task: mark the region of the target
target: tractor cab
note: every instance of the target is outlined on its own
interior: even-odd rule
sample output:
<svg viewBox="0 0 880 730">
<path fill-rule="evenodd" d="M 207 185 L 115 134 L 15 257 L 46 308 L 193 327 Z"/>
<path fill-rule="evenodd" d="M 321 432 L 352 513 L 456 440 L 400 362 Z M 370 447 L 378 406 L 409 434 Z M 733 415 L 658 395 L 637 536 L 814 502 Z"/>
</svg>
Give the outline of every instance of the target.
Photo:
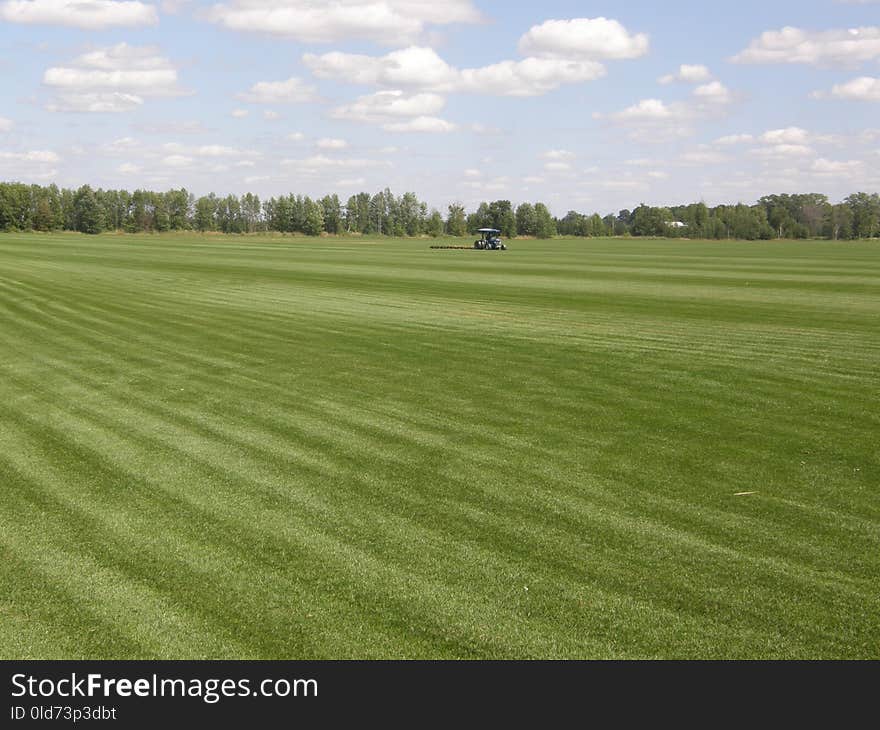
<svg viewBox="0 0 880 730">
<path fill-rule="evenodd" d="M 500 237 L 501 231 L 497 229 L 485 228 L 478 231 L 481 235 L 480 239 L 474 242 L 474 248 L 478 250 L 507 250 L 506 245 L 502 241 Z"/>
</svg>

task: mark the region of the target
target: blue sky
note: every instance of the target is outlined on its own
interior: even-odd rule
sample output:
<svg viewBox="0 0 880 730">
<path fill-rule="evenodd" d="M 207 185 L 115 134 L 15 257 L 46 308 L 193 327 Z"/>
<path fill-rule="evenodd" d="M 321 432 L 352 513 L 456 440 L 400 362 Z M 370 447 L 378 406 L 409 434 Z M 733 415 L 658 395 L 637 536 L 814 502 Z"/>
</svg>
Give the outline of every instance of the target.
<svg viewBox="0 0 880 730">
<path fill-rule="evenodd" d="M 514 3 L 462 0 L 439 3 L 425 0 L 228 0 L 222 3 L 175 0 L 0 0 L 0 178 L 65 185 L 164 189 L 183 185 L 194 192 L 349 194 L 389 186 L 398 193 L 410 190 L 440 209 L 457 200 L 472 207 L 482 199 L 543 200 L 560 216 L 570 209 L 609 212 L 640 203 L 667 204 L 703 199 L 708 203 L 751 201 L 769 192 L 818 191 L 837 199 L 856 190 L 880 190 L 880 1 L 834 0 L 709 3 L 688 0 Z"/>
</svg>

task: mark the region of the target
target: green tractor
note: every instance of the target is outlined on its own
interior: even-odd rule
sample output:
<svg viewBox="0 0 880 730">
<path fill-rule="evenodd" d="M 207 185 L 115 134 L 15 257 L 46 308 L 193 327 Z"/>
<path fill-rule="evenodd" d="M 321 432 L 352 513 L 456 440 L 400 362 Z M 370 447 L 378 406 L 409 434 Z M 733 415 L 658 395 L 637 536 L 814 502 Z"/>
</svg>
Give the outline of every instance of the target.
<svg viewBox="0 0 880 730">
<path fill-rule="evenodd" d="M 503 251 L 507 250 L 507 246 L 502 241 L 500 237 L 501 231 L 497 229 L 486 228 L 477 230 L 481 235 L 480 239 L 474 242 L 474 249 L 481 250 L 498 250 Z"/>
</svg>

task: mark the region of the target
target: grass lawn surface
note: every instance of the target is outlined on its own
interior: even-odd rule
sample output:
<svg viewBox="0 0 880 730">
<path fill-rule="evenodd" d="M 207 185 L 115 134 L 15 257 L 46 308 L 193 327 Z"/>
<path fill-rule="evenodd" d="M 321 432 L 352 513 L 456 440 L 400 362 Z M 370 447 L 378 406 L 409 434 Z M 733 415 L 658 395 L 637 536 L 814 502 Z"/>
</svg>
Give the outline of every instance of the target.
<svg viewBox="0 0 880 730">
<path fill-rule="evenodd" d="M 875 243 L 606 240 L 513 241 L 510 252 L 432 251 L 427 240 L 4 234 L 0 236 L 0 656 L 6 658 L 880 658 L 880 245 Z"/>
</svg>

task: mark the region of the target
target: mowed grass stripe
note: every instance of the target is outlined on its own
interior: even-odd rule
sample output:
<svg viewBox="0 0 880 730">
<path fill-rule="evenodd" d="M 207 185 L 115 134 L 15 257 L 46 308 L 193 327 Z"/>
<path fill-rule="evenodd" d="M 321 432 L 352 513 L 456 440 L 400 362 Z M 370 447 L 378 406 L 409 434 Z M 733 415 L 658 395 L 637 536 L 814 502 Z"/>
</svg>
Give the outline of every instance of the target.
<svg viewBox="0 0 880 730">
<path fill-rule="evenodd" d="M 21 236 L 0 238 L 0 309 L 5 350 L 0 397 L 14 405 L 0 420 L 11 452 L 39 454 L 26 463 L 6 458 L 21 500 L 2 503 L 13 566 L 2 580 L 32 602 L 35 588 L 21 574 L 65 561 L 76 581 L 101 568 L 132 588 L 107 597 L 110 604 L 145 605 L 160 638 L 148 642 L 128 623 L 122 637 L 86 641 L 80 656 L 876 656 L 877 552 L 877 417 L 869 396 L 876 384 L 877 321 L 869 315 L 879 261 L 870 246 L 629 243 L 596 241 L 525 245 L 505 259 L 439 257 L 411 242 L 222 241 Z M 92 613 L 17 613 L 34 641 L 11 644 L 10 655 L 68 655 L 73 632 L 104 617 L 96 596 Z M 41 541 L 22 539 L 29 504 L 53 515 Z M 758 271 L 765 260 L 768 294 L 739 291 L 734 276 Z M 732 495 L 757 486 L 749 500 Z M 163 625 L 160 605 L 174 606 Z"/>
</svg>

